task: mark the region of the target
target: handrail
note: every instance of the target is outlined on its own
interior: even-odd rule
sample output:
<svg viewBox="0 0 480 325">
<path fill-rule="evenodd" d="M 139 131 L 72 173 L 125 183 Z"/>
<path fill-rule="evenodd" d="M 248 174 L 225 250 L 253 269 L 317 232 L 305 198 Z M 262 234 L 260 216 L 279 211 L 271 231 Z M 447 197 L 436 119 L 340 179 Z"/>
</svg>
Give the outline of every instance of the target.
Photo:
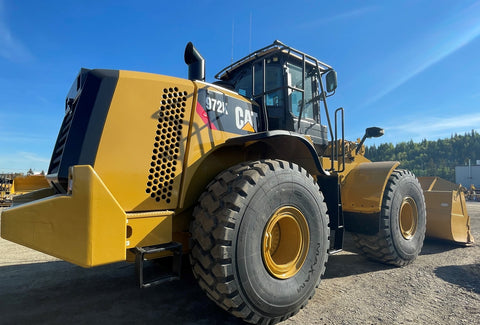
<svg viewBox="0 0 480 325">
<path fill-rule="evenodd" d="M 335 157 L 337 161 L 337 172 L 341 172 L 345 171 L 345 146 L 344 125 L 344 111 L 343 107 L 341 107 L 335 110 L 335 139 L 334 143 L 335 149 Z M 342 150 L 342 168 L 340 168 L 339 155 L 339 149 L 337 133 L 337 118 L 338 112 L 341 112 L 341 130 L 342 136 L 341 140 L 342 140 L 341 144 Z M 332 160 L 332 164 L 333 166 L 333 162 Z"/>
</svg>

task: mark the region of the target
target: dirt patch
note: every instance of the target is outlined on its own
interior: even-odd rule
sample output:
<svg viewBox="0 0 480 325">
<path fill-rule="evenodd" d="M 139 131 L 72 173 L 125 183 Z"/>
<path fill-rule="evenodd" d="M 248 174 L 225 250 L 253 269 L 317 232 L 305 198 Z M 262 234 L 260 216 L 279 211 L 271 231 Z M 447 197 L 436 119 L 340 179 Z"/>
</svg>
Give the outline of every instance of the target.
<svg viewBox="0 0 480 325">
<path fill-rule="evenodd" d="M 126 263 L 118 263 L 90 269 L 81 268 L 4 240 L 0 238 L 0 324 L 85 324 L 115 323 L 204 324 L 238 324 L 242 323 L 212 303 L 197 286 L 187 266 L 183 270 L 182 280 L 147 289 L 139 289 L 136 285 L 133 265 Z M 337 255 L 330 256 L 326 273 L 315 295 L 304 309 L 284 324 L 374 324 L 379 323 L 414 324 L 476 324 L 480 318 L 480 245 L 463 248 L 440 241 L 426 240 L 421 255 L 413 264 L 403 268 L 390 267 L 370 261 L 357 251 L 351 239 L 347 233 L 344 251 Z M 480 202 L 468 202 L 467 206 L 471 219 L 473 237 L 480 243 Z"/>
</svg>

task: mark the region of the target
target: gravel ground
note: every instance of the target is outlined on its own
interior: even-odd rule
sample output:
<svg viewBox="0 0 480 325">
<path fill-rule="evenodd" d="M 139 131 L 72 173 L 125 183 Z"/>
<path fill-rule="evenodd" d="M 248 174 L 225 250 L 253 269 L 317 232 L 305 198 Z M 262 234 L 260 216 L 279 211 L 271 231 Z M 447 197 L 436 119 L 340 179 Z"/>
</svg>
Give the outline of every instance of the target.
<svg viewBox="0 0 480 325">
<path fill-rule="evenodd" d="M 133 264 L 119 263 L 88 269 L 81 268 L 7 241 L 0 239 L 0 324 L 155 324 L 240 324 L 241 322 L 221 310 L 203 294 L 196 284 L 188 267 L 184 267 L 182 280 L 147 289 L 138 289 Z M 326 273 L 315 295 L 305 309 L 283 323 L 288 324 L 478 324 L 480 317 L 480 246 L 462 247 L 439 241 L 427 240 L 420 256 L 413 264 L 403 268 L 391 267 L 373 262 L 360 255 L 347 233 L 344 251 L 329 258 Z M 470 215 L 473 235 L 480 243 L 480 202 L 468 202 L 467 207 Z"/>
</svg>

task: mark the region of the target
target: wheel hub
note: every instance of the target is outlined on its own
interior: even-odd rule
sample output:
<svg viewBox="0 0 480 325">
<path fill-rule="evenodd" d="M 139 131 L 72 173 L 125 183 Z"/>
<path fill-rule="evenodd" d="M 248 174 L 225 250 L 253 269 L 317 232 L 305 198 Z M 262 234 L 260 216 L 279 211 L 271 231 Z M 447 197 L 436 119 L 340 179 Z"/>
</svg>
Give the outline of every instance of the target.
<svg viewBox="0 0 480 325">
<path fill-rule="evenodd" d="M 399 222 L 401 233 L 404 238 L 408 240 L 414 237 L 417 228 L 418 222 L 418 212 L 416 204 L 414 200 L 410 197 L 405 197 L 402 202 L 400 210 L 399 218 Z"/>
<path fill-rule="evenodd" d="M 277 210 L 268 221 L 264 231 L 262 243 L 262 255 L 265 266 L 271 275 L 280 279 L 287 279 L 293 276 L 300 270 L 304 263 L 308 252 L 310 237 L 307 221 L 302 213 L 297 209 L 291 206 L 284 206 Z"/>
</svg>

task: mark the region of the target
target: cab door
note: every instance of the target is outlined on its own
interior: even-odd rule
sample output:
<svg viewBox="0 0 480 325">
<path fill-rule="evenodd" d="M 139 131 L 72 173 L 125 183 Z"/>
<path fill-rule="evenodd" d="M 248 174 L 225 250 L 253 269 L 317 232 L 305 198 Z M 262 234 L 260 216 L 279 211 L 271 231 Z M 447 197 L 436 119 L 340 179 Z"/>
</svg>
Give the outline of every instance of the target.
<svg viewBox="0 0 480 325">
<path fill-rule="evenodd" d="M 326 131 L 326 127 L 321 125 L 320 121 L 319 106 L 320 98 L 318 88 L 318 76 L 317 69 L 308 65 L 303 66 L 302 62 L 287 62 L 285 64 L 285 69 L 287 88 L 288 105 L 287 114 L 290 114 L 292 121 L 292 131 L 310 136 L 315 144 L 325 144 L 327 136 Z"/>
</svg>

